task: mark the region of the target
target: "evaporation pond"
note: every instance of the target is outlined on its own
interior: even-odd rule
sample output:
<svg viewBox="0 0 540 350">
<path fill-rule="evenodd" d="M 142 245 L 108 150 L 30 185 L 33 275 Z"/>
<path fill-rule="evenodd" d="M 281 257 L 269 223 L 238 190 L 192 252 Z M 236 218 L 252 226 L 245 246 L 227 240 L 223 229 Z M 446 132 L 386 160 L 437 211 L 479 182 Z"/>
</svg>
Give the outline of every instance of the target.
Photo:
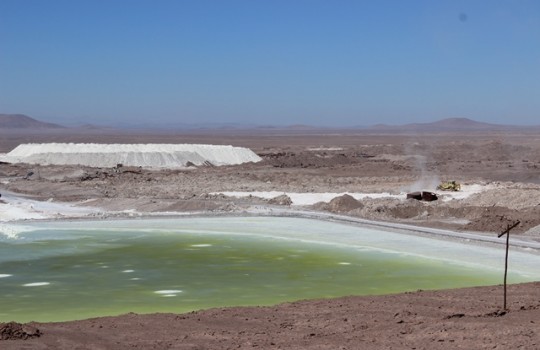
<svg viewBox="0 0 540 350">
<path fill-rule="evenodd" d="M 0 321 L 59 321 L 125 313 L 173 312 L 177 313 L 206 308 L 242 305 L 267 305 L 300 299 L 403 292 L 411 290 L 449 288 L 500 283 L 504 250 L 419 237 L 367 228 L 307 219 L 264 217 L 200 218 L 33 223 L 23 226 L 9 225 L 10 232 L 20 231 L 14 238 L 0 233 Z M 510 283 L 537 280 L 539 275 L 534 267 L 540 265 L 538 255 L 512 252 Z"/>
</svg>

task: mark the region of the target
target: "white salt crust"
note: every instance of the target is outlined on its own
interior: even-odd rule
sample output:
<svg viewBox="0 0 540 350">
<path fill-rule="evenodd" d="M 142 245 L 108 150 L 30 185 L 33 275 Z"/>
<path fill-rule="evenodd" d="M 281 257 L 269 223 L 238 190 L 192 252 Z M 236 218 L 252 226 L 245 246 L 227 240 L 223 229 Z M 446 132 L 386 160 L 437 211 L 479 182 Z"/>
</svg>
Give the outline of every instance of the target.
<svg viewBox="0 0 540 350">
<path fill-rule="evenodd" d="M 0 155 L 0 161 L 11 163 L 22 163 L 48 165 L 82 165 L 94 167 L 111 167 L 121 164 L 127 166 L 138 166 L 156 168 L 175 168 L 187 166 L 189 162 L 195 165 L 202 165 L 210 163 L 214 166 L 239 164 L 249 162 L 257 162 L 262 159 L 248 148 L 225 145 L 179 144 L 102 144 L 47 143 L 43 144 L 21 144 L 5 155 Z"/>
</svg>

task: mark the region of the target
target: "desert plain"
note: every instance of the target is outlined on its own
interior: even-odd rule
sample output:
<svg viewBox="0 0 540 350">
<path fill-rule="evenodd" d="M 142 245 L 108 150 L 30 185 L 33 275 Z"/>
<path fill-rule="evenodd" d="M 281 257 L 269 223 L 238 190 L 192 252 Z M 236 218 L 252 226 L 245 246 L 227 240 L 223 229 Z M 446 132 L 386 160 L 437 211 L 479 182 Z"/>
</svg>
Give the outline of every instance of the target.
<svg viewBox="0 0 540 350">
<path fill-rule="evenodd" d="M 8 205 L 12 196 L 47 203 L 60 203 L 82 210 L 73 214 L 46 212 L 47 219 L 106 218 L 128 218 L 161 215 L 275 215 L 299 213 L 339 220 L 353 218 L 387 225 L 400 224 L 427 229 L 444 229 L 493 239 L 509 225 L 520 221 L 511 234 L 533 247 L 540 242 L 540 137 L 535 130 L 519 129 L 491 130 L 487 129 L 357 130 L 298 128 L 195 130 L 180 132 L 148 132 L 92 129 L 0 132 L 0 153 L 7 153 L 21 143 L 69 142 L 88 143 L 191 143 L 231 145 L 250 148 L 262 158 L 261 162 L 227 166 L 204 166 L 173 169 L 150 169 L 135 167 L 88 167 L 73 165 L 0 164 L 0 205 Z M 60 323 L 33 323 L 21 326 L 4 324 L 0 332 L 3 338 L 29 338 L 25 340 L 0 340 L 1 349 L 67 349 L 82 348 L 105 349 L 231 349 L 235 348 L 290 349 L 421 349 L 540 348 L 540 284 L 511 285 L 508 311 L 501 309 L 501 286 L 435 291 L 422 291 L 386 296 L 355 296 L 333 299 L 299 301 L 267 307 L 247 307 L 204 310 L 185 314 L 126 315 Z M 429 202 L 406 199 L 406 193 L 423 190 L 437 193 L 439 199 Z M 460 192 L 437 191 L 440 181 L 458 181 L 463 186 Z"/>
</svg>

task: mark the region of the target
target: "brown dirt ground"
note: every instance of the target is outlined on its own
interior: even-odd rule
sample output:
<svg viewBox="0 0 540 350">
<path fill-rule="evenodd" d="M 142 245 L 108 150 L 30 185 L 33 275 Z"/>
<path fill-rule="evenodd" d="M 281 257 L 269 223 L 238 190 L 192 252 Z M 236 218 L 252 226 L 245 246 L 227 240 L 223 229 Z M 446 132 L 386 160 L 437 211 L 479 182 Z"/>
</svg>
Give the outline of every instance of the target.
<svg viewBox="0 0 540 350">
<path fill-rule="evenodd" d="M 109 210 L 137 209 L 145 212 L 206 210 L 228 212 L 266 201 L 256 198 L 237 200 L 208 193 L 224 191 L 360 192 L 383 192 L 398 193 L 404 190 L 422 190 L 441 180 L 490 184 L 496 188 L 463 200 L 424 202 L 390 199 L 367 199 L 358 203 L 346 200 L 316 207 L 362 218 L 460 230 L 499 232 L 509 222 L 518 219 L 523 223 L 514 231 L 540 238 L 540 137 L 507 133 L 486 134 L 378 135 L 347 133 L 259 133 L 182 135 L 162 134 L 8 134 L 0 136 L 0 151 L 5 152 L 23 142 L 211 143 L 250 147 L 264 158 L 261 163 L 222 167 L 203 167 L 189 170 L 101 169 L 94 168 L 0 164 L 0 188 L 26 194 L 45 200 L 80 201 Z M 217 309 L 181 315 L 128 315 L 71 322 L 28 325 L 38 328 L 42 335 L 33 339 L 0 341 L 0 349 L 227 349 L 231 348 L 334 349 L 420 349 L 540 348 L 540 283 L 510 286 L 510 312 L 503 316 L 494 314 L 501 305 L 501 287 L 490 287 L 372 297 L 356 297 L 298 302 L 269 307 Z M 31 171 L 35 174 L 27 179 L 22 178 Z"/>
<path fill-rule="evenodd" d="M 207 142 L 250 147 L 264 159 L 261 163 L 222 167 L 204 167 L 180 170 L 151 170 L 126 167 L 119 170 L 108 168 L 87 168 L 76 166 L 0 165 L 0 180 L 8 180 L 8 184 L 0 186 L 15 192 L 28 194 L 45 200 L 72 201 L 88 200 L 87 204 L 110 210 L 136 209 L 143 212 L 208 210 L 215 211 L 240 210 L 247 205 L 266 202 L 256 198 L 246 199 L 223 198 L 208 193 L 226 191 L 352 192 L 384 192 L 397 193 L 416 190 L 432 190 L 442 180 L 456 180 L 464 184 L 481 183 L 495 185 L 494 189 L 464 200 L 423 202 L 383 199 L 363 200 L 360 207 L 352 207 L 335 203 L 326 207 L 319 205 L 315 209 L 323 209 L 372 220 L 393 221 L 425 226 L 484 232 L 497 232 L 509 222 L 520 220 L 522 224 L 514 231 L 523 233 L 540 225 L 540 139 L 508 133 L 487 134 L 389 135 L 350 134 L 242 134 L 235 136 L 226 133 L 213 135 L 142 135 L 120 134 L 31 135 L 34 142 L 45 141 L 152 142 Z M 28 137 L 7 135 L 3 150 L 8 151 L 19 142 L 28 142 Z M 34 174 L 27 179 L 23 177 L 30 172 Z"/>
<path fill-rule="evenodd" d="M 509 313 L 501 312 L 502 286 L 435 291 L 422 291 L 395 295 L 364 297 L 347 297 L 328 300 L 316 300 L 293 302 L 270 307 L 241 307 L 204 310 L 181 315 L 167 314 L 137 315 L 133 314 L 60 323 L 33 323 L 29 325 L 41 331 L 41 337 L 24 340 L 10 340 L 0 341 L 0 347 L 5 350 L 24 349 L 248 349 L 258 348 L 263 349 L 540 349 L 540 295 L 540 282 L 509 286 Z"/>
</svg>

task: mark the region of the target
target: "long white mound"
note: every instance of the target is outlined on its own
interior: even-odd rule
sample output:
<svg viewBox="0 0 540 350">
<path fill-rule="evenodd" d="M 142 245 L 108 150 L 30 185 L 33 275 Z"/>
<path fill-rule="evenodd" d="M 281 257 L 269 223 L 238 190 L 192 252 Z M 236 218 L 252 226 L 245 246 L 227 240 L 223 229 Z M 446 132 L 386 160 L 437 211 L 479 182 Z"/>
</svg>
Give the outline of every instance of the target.
<svg viewBox="0 0 540 350">
<path fill-rule="evenodd" d="M 262 159 L 248 148 L 217 145 L 185 144 L 85 144 L 63 143 L 46 143 L 44 144 L 21 144 L 5 155 L 0 155 L 0 161 L 11 163 L 22 163 L 48 165 L 81 165 L 95 167 L 111 167 L 121 164 L 128 166 L 137 166 L 159 168 L 177 168 L 187 166 L 189 162 L 195 165 L 202 165 L 210 163 L 217 166 L 239 164 L 249 162 L 257 162 Z"/>
</svg>

